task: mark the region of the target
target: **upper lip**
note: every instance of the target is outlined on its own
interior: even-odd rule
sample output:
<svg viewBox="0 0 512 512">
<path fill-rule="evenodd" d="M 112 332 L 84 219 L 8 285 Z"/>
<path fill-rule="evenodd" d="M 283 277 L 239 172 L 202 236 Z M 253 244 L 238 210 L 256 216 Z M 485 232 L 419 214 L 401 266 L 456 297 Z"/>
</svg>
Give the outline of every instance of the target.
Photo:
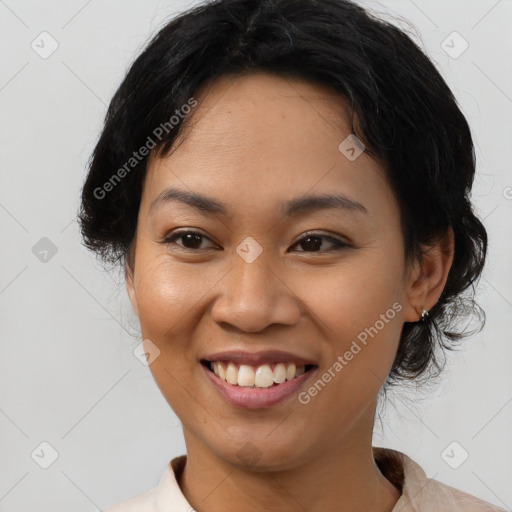
<svg viewBox="0 0 512 512">
<path fill-rule="evenodd" d="M 278 363 L 295 363 L 296 366 L 305 365 L 317 365 L 316 361 L 298 356 L 292 353 L 276 350 L 269 350 L 254 352 L 249 352 L 241 350 L 231 350 L 229 351 L 223 351 L 210 354 L 200 358 L 210 361 L 231 361 L 238 364 L 244 364 L 254 366 L 265 364 Z"/>
</svg>

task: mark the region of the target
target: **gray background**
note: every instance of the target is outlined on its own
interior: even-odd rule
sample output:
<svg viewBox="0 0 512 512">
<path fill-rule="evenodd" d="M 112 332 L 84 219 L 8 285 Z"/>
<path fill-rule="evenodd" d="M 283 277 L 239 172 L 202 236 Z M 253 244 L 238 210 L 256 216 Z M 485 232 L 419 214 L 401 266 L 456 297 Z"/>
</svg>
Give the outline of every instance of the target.
<svg viewBox="0 0 512 512">
<path fill-rule="evenodd" d="M 49 1 L 0 0 L 0 244 L 0 512 L 45 512 L 94 511 L 155 486 L 169 459 L 186 452 L 179 422 L 159 392 L 148 369 L 133 353 L 141 340 L 118 273 L 107 274 L 80 244 L 75 216 L 88 158 L 98 136 L 106 107 L 128 66 L 152 33 L 174 14 L 197 2 L 94 0 Z M 448 1 L 444 0 L 394 0 L 381 3 L 360 2 L 413 22 L 424 47 L 451 86 L 472 127 L 477 148 L 478 172 L 473 195 L 477 211 L 490 233 L 490 257 L 476 296 L 488 315 L 486 329 L 466 343 L 463 350 L 450 356 L 443 380 L 437 388 L 420 394 L 408 389 L 393 395 L 373 444 L 400 449 L 421 464 L 430 476 L 511 510 L 512 504 L 512 342 L 510 334 L 512 315 L 512 168 L 512 77 L 511 0 Z M 463 460 L 464 450 L 470 455 L 457 469 L 449 467 Z M 49 56 L 53 44 L 59 47 Z"/>
</svg>

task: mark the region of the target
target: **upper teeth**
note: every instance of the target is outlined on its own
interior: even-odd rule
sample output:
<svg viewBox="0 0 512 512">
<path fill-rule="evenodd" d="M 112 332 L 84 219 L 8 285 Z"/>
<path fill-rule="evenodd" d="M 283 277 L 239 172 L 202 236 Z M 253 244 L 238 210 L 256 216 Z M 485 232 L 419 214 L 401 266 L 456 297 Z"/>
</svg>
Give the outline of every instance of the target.
<svg viewBox="0 0 512 512">
<path fill-rule="evenodd" d="M 305 366 L 303 365 L 296 367 L 295 363 L 277 363 L 272 371 L 270 364 L 264 364 L 257 367 L 242 364 L 238 366 L 232 362 L 227 363 L 219 361 L 210 362 L 212 369 L 217 376 L 231 384 L 246 387 L 259 387 L 263 388 L 272 386 L 274 383 L 278 384 L 282 383 L 286 380 L 291 380 L 305 372 Z"/>
</svg>

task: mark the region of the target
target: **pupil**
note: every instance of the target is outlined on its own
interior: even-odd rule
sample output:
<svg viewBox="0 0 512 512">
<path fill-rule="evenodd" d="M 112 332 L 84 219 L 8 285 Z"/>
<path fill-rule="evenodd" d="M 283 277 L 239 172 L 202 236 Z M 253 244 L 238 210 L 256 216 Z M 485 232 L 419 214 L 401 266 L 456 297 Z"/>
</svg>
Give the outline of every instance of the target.
<svg viewBox="0 0 512 512">
<path fill-rule="evenodd" d="M 308 249 L 308 248 L 313 251 L 317 251 L 320 250 L 322 243 L 320 237 L 309 236 L 304 239 L 301 243 L 302 248 L 304 249 Z M 311 241 L 312 240 L 315 242 L 311 243 Z"/>
<path fill-rule="evenodd" d="M 181 236 L 184 243 L 184 245 L 188 248 L 196 248 L 197 245 L 200 245 L 201 241 L 201 236 L 196 234 L 186 234 Z M 188 241 L 190 245 L 187 244 Z M 194 243 L 194 242 L 198 242 L 199 243 Z"/>
</svg>

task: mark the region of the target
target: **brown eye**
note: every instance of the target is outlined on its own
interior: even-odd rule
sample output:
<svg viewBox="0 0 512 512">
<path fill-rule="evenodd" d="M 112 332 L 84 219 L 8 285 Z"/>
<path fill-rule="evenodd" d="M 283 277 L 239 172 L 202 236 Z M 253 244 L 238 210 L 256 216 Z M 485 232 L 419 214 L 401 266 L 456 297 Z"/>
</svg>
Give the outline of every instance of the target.
<svg viewBox="0 0 512 512">
<path fill-rule="evenodd" d="M 293 246 L 300 246 L 303 250 L 298 252 L 324 252 L 325 250 L 323 240 L 327 240 L 333 247 L 329 250 L 339 250 L 343 248 L 347 248 L 351 246 L 345 243 L 340 240 L 330 236 L 318 234 L 307 234 Z"/>
<path fill-rule="evenodd" d="M 206 236 L 198 232 L 192 231 L 181 231 L 166 237 L 161 243 L 167 245 L 172 244 L 177 245 L 185 249 L 195 250 L 202 249 L 201 244 L 203 240 L 210 240 Z M 181 240 L 181 243 L 176 243 L 176 240 Z"/>
</svg>

